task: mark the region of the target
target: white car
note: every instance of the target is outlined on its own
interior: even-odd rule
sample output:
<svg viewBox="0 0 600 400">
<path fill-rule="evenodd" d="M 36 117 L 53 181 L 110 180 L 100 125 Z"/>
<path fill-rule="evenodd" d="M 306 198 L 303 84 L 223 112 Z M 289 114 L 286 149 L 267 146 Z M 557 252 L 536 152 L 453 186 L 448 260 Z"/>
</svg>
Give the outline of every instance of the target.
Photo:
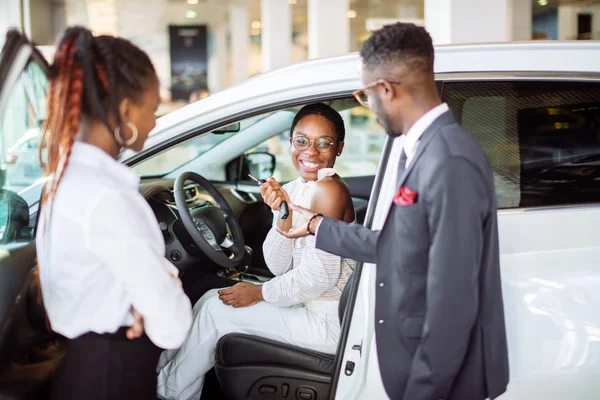
<svg viewBox="0 0 600 400">
<path fill-rule="evenodd" d="M 494 169 L 498 199 L 502 280 L 508 336 L 511 380 L 503 399 L 598 399 L 600 390 L 600 272 L 600 43 L 590 42 L 523 43 L 464 45 L 436 47 L 435 73 L 442 100 L 448 104 L 458 120 L 481 143 Z M 121 160 L 141 175 L 140 190 L 154 209 L 164 235 L 166 254 L 181 271 L 184 283 L 210 276 L 231 274 L 251 283 L 271 278 L 261 254 L 261 244 L 271 224 L 271 213 L 260 199 L 258 187 L 246 177 L 249 172 L 285 181 L 295 177 L 289 154 L 289 128 L 295 112 L 306 103 L 325 101 L 343 114 L 348 132 L 344 153 L 335 166 L 350 188 L 360 221 L 369 224 L 374 210 L 368 199 L 380 187 L 379 160 L 388 156 L 387 138 L 370 111 L 360 107 L 351 96 L 361 86 L 357 53 L 341 57 L 305 62 L 259 76 L 161 117 L 141 153 L 123 152 Z M 374 332 L 374 271 L 359 265 L 347 289 L 348 300 L 337 354 L 321 354 L 246 335 L 229 335 L 219 342 L 215 372 L 206 382 L 207 393 L 223 392 L 229 399 L 371 399 L 381 382 L 367 363 L 376 350 L 370 346 Z M 0 337 L 1 352 L 35 367 L 41 363 L 40 357 L 19 358 L 18 349 L 32 351 L 20 333 L 25 322 L 39 327 L 40 308 L 21 306 L 26 296 L 18 296 L 34 263 L 33 235 L 4 234 L 7 252 L 0 260 L 0 332 L 12 332 Z M 227 223 L 239 226 L 243 234 L 229 239 L 253 249 L 236 266 L 214 255 L 202 235 L 208 225 L 224 247 L 232 247 L 219 227 L 225 222 L 213 212 L 215 204 L 228 209 Z M 14 38 L 13 72 L 42 60 L 23 37 Z M 39 183 L 19 193 L 29 203 L 30 225 L 34 223 L 40 194 Z M 0 373 L 0 395 L 19 387 L 24 393 L 39 389 L 41 382 L 32 376 L 21 385 L 6 385 Z M 210 183 L 185 182 L 178 178 L 188 171 L 202 175 Z M 0 75 L 0 114 L 9 80 Z M 206 222 L 192 227 L 190 214 Z M 10 319 L 19 309 L 28 318 Z M 55 360 L 58 353 L 49 353 L 42 360 Z"/>
</svg>

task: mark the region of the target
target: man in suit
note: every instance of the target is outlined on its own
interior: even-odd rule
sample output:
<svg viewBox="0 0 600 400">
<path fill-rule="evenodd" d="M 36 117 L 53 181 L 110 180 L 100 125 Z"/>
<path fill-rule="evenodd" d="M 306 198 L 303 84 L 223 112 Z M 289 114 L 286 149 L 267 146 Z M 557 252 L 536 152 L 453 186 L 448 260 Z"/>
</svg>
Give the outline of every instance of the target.
<svg viewBox="0 0 600 400">
<path fill-rule="evenodd" d="M 422 400 L 450 399 L 471 400 L 494 398 L 505 392 L 509 378 L 507 347 L 500 275 L 496 201 L 492 171 L 484 153 L 469 133 L 457 123 L 447 105 L 441 103 L 435 83 L 433 70 L 434 54 L 431 38 L 425 30 L 412 24 L 396 23 L 375 32 L 363 45 L 361 51 L 363 89 L 355 93 L 358 100 L 373 110 L 389 135 L 395 138 L 386 169 L 374 219 L 374 230 L 330 219 L 293 205 L 292 210 L 303 214 L 308 223 L 304 228 L 280 233 L 293 237 L 317 233 L 316 246 L 325 251 L 364 262 L 377 264 L 375 328 L 379 369 L 386 393 L 391 399 Z"/>
</svg>

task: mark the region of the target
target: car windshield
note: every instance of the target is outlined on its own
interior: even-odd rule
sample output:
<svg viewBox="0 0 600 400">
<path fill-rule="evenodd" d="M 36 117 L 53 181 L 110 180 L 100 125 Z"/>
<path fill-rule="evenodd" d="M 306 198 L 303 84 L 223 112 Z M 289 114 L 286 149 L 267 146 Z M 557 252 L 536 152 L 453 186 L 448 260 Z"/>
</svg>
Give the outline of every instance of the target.
<svg viewBox="0 0 600 400">
<path fill-rule="evenodd" d="M 271 114 L 262 114 L 218 129 L 178 145 L 143 161 L 135 166 L 134 169 L 141 178 L 161 177 L 191 162 L 214 147 L 236 135 L 243 133 L 243 131 L 261 120 L 269 116 Z"/>
</svg>

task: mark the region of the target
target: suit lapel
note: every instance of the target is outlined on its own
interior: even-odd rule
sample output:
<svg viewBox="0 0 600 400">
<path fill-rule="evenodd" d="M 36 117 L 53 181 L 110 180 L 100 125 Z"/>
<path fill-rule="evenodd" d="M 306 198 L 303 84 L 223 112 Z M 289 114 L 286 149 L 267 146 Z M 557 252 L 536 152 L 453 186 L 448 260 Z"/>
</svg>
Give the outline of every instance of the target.
<svg viewBox="0 0 600 400">
<path fill-rule="evenodd" d="M 417 149 L 409 165 L 404 171 L 402 175 L 398 177 L 395 189 L 398 190 L 404 183 L 413 168 L 419 160 L 425 149 L 435 135 L 442 127 L 455 122 L 452 112 L 449 110 L 438 117 L 423 133 L 418 143 Z"/>
<path fill-rule="evenodd" d="M 411 163 L 397 179 L 397 183 L 395 187 L 395 192 L 403 185 L 411 171 L 418 161 L 423 153 L 425 149 L 437 132 L 443 127 L 456 122 L 450 109 L 441 115 L 426 129 L 421 137 L 415 154 L 411 160 Z M 393 204 L 393 203 L 387 205 L 388 208 L 385 220 L 386 221 Z"/>
</svg>

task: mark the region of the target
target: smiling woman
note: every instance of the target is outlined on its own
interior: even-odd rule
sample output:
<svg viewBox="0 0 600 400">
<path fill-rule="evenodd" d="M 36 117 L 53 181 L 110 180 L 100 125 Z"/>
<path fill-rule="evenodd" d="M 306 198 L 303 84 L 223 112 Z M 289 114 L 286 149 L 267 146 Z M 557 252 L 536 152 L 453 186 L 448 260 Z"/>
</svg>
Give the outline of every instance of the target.
<svg viewBox="0 0 600 400">
<path fill-rule="evenodd" d="M 191 334 L 179 350 L 163 352 L 159 361 L 158 396 L 164 399 L 198 398 L 202 391 L 204 376 L 214 365 L 216 345 L 219 339 L 228 333 L 239 332 L 279 340 L 313 350 L 333 353 L 336 349 L 340 328 L 338 305 L 341 294 L 354 267 L 354 261 L 317 250 L 314 238 L 289 239 L 279 233 L 305 224 L 302 217 L 291 212 L 286 220 L 274 216 L 274 224 L 263 244 L 265 261 L 274 278 L 262 284 L 238 283 L 220 290 L 211 290 L 199 299 L 194 308 L 194 322 Z M 321 102 L 303 107 L 294 118 L 290 130 L 292 147 L 291 156 L 299 177 L 283 186 L 271 177 L 260 188 L 263 201 L 274 211 L 279 211 L 282 201 L 297 204 L 336 219 L 352 222 L 355 218 L 353 205 L 348 188 L 333 168 L 337 157 L 342 152 L 345 135 L 343 119 L 337 111 Z"/>
<path fill-rule="evenodd" d="M 337 112 L 328 106 L 320 103 L 303 107 L 294 118 L 291 128 L 292 158 L 294 165 L 302 178 L 307 181 L 314 181 L 318 178 L 317 174 L 320 169 L 333 167 L 336 157 L 341 155 L 344 146 L 345 130 L 343 120 Z"/>
</svg>

